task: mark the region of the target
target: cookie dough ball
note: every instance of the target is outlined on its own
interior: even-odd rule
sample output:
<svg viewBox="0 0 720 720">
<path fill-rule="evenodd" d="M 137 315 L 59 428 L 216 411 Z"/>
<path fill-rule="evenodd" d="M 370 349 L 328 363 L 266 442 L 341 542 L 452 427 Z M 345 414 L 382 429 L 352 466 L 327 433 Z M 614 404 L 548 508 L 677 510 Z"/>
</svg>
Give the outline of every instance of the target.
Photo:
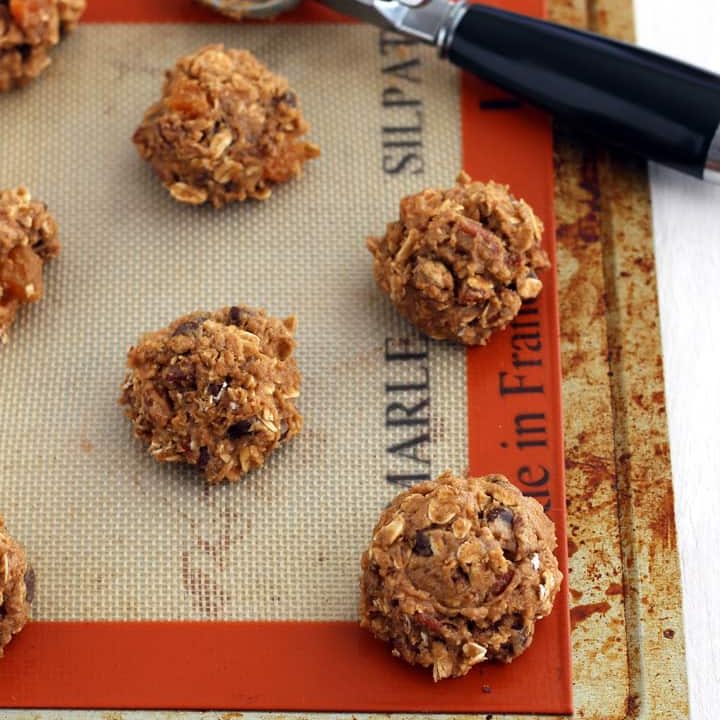
<svg viewBox="0 0 720 720">
<path fill-rule="evenodd" d="M 235 305 L 212 313 L 196 312 L 177 319 L 168 328 L 145 335 L 128 354 L 128 372 L 120 401 L 133 425 L 135 435 L 149 445 L 150 453 L 159 461 L 191 463 L 204 473 L 208 483 L 238 480 L 251 469 L 261 466 L 274 448 L 296 436 L 302 427 L 302 418 L 295 405 L 300 386 L 300 375 L 293 357 L 295 317 L 280 320 L 269 316 L 263 311 Z"/>
<path fill-rule="evenodd" d="M 501 475 L 455 478 L 447 471 L 436 480 L 423 483 L 399 495 L 381 515 L 369 548 L 362 557 L 360 624 L 393 647 L 392 653 L 412 664 L 433 668 L 434 680 L 463 676 L 474 665 L 487 660 L 510 662 L 531 645 L 536 621 L 550 613 L 562 579 L 553 551 L 556 545 L 554 526 L 534 499 L 525 497 Z"/>
<path fill-rule="evenodd" d="M 542 223 L 524 201 L 514 198 L 507 187 L 493 182 L 486 184 L 472 181 L 467 174 L 461 172 L 454 187 L 447 190 L 429 189 L 403 199 L 400 204 L 400 220 L 389 224 L 384 237 L 369 237 L 368 246 L 374 257 L 374 273 L 379 286 L 390 298 L 401 314 L 431 338 L 456 341 L 468 345 L 485 345 L 494 330 L 505 328 L 517 315 L 523 300 L 537 297 L 543 287 L 535 272 L 549 267 L 548 255 L 541 249 Z"/>
<path fill-rule="evenodd" d="M 57 224 L 44 203 L 32 199 L 28 190 L 22 187 L 12 190 L 0 190 L 0 342 L 6 342 L 8 330 L 14 320 L 19 307 L 24 304 L 38 301 L 43 295 L 43 265 L 60 253 Z"/>
<path fill-rule="evenodd" d="M 177 201 L 196 205 L 209 202 L 217 209 L 229 202 L 252 199 L 265 200 L 270 196 L 272 186 L 300 175 L 304 162 L 319 155 L 318 146 L 300 139 L 310 129 L 301 113 L 298 97 L 289 87 L 286 79 L 274 74 L 246 50 L 224 49 L 223 45 L 211 45 L 178 60 L 175 68 L 167 73 L 162 99 L 150 107 L 133 138 L 141 156 L 149 162 L 162 182 Z"/>
<path fill-rule="evenodd" d="M 57 44 L 63 35 L 75 27 L 85 8 L 85 0 L 0 0 L 0 92 L 26 85 L 50 65 L 49 50 Z"/>
<path fill-rule="evenodd" d="M 24 550 L 7 532 L 2 518 L 0 515 L 0 658 L 6 645 L 12 640 L 13 636 L 22 630 L 30 616 L 30 606 L 33 598 L 34 576 L 32 569 L 28 565 Z"/>
</svg>

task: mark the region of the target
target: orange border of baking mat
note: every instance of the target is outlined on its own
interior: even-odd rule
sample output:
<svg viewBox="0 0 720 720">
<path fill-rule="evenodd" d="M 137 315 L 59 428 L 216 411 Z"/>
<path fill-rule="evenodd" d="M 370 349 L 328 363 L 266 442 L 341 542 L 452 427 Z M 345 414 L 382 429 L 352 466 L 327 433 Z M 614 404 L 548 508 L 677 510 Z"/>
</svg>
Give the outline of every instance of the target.
<svg viewBox="0 0 720 720">
<path fill-rule="evenodd" d="M 351 622 L 33 622 L 14 640 L 0 663 L 0 705 L 8 707 L 233 709 L 252 710 L 564 713 L 572 712 L 568 607 L 566 592 L 560 592 L 553 615 L 539 623 L 533 646 L 510 666 L 482 665 L 462 679 L 433 684 L 430 673 L 395 660 L 384 646 Z M 474 473 L 504 472 L 522 488 L 544 502 L 557 525 L 561 568 L 567 577 L 558 314 L 555 272 L 546 272 L 542 297 L 526 307 L 512 328 L 496 336 L 488 347 L 467 351 L 469 466 Z M 539 113 L 519 106 L 504 94 L 470 77 L 462 78 L 463 164 L 473 177 L 507 182 L 534 207 L 545 223 L 548 250 L 554 263 L 552 136 L 549 120 Z M 136 0 L 90 1 L 86 21 L 176 22 L 217 21 L 217 17 L 188 1 Z M 290 16 L 291 21 L 337 21 L 338 16 L 312 4 Z M 541 14 L 543 0 L 508 0 L 501 4 L 527 14 Z M 525 415 L 518 427 L 515 417 Z"/>
</svg>

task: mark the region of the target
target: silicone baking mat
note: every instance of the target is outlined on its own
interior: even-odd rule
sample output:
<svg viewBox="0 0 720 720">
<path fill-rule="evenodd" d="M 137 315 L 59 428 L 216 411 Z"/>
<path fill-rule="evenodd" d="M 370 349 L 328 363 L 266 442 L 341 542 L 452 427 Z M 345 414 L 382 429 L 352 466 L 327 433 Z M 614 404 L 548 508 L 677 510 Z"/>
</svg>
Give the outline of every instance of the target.
<svg viewBox="0 0 720 720">
<path fill-rule="evenodd" d="M 0 440 L 2 509 L 12 530 L 27 546 L 39 580 L 33 622 L 9 647 L 0 672 L 0 707 L 199 708 L 448 712 L 570 712 L 568 601 L 562 591 L 552 616 L 540 623 L 532 649 L 510 666 L 482 666 L 461 680 L 433 684 L 429 672 L 406 667 L 356 626 L 359 558 L 379 511 L 399 490 L 450 467 L 475 473 L 502 472 L 542 502 L 558 525 L 560 563 L 566 573 L 562 430 L 555 273 L 544 275 L 545 292 L 485 348 L 472 351 L 423 339 L 401 320 L 375 286 L 364 240 L 396 215 L 399 198 L 426 186 L 449 186 L 462 166 L 477 178 L 504 181 L 531 203 L 546 224 L 546 245 L 554 261 L 552 142 L 548 121 L 497 91 L 458 73 L 434 53 L 395 34 L 352 23 L 311 4 L 274 24 L 229 24 L 191 3 L 91 2 L 85 22 L 56 52 L 51 70 L 30 88 L 0 98 L 0 187 L 25 182 L 57 214 L 64 253 L 47 269 L 46 299 L 23 313 L 0 357 L 0 417 L 7 418 Z M 126 350 L 140 334 L 195 308 L 211 309 L 239 301 L 299 317 L 298 360 L 305 379 L 299 404 L 307 422 L 302 435 L 241 484 L 207 489 L 191 469 L 156 464 L 132 437 L 117 400 Z M 245 47 L 292 81 L 324 155 L 299 180 L 277 189 L 268 203 L 245 204 L 218 212 L 174 204 L 138 157 L 128 138 L 160 88 L 163 71 L 179 56 L 210 42 Z M 540 1 L 518 0 L 504 6 L 539 15 Z"/>
</svg>

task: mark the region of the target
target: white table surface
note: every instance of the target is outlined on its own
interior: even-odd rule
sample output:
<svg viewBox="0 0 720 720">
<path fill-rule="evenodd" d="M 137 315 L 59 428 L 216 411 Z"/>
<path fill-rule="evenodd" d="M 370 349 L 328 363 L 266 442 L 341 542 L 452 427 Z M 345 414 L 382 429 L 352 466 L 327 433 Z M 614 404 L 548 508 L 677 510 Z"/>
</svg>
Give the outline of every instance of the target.
<svg viewBox="0 0 720 720">
<path fill-rule="evenodd" d="M 651 174 L 656 253 L 671 446 L 682 577 L 692 720 L 715 720 L 720 717 L 720 452 L 720 318 L 717 314 L 720 304 L 720 187 L 701 183 L 664 168 L 652 167 Z M 716 0 L 635 0 L 638 44 L 673 55 L 720 73 L 720 2 Z"/>
</svg>

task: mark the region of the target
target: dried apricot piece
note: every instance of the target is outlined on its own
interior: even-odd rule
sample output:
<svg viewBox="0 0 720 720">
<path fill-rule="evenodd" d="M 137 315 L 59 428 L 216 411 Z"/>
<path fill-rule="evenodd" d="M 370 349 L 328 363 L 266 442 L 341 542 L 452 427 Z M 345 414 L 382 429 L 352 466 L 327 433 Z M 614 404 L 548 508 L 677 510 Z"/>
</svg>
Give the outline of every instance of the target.
<svg viewBox="0 0 720 720">
<path fill-rule="evenodd" d="M 43 284 L 42 273 L 43 263 L 40 257 L 27 246 L 16 246 L 9 252 L 7 257 L 0 267 L 0 283 L 3 288 L 3 294 L 25 302 L 35 302 L 41 298 L 43 290 Z"/>
<path fill-rule="evenodd" d="M 10 0 L 9 5 L 10 12 L 15 21 L 23 28 L 29 28 L 47 22 L 50 18 L 53 10 L 56 3 L 51 0 Z"/>
<path fill-rule="evenodd" d="M 13 322 L 20 305 L 38 301 L 43 296 L 43 265 L 59 253 L 60 247 L 57 237 L 57 224 L 44 203 L 34 200 L 26 188 L 20 187 L 13 190 L 0 190 L 0 342 L 5 342 L 9 328 Z"/>
</svg>

